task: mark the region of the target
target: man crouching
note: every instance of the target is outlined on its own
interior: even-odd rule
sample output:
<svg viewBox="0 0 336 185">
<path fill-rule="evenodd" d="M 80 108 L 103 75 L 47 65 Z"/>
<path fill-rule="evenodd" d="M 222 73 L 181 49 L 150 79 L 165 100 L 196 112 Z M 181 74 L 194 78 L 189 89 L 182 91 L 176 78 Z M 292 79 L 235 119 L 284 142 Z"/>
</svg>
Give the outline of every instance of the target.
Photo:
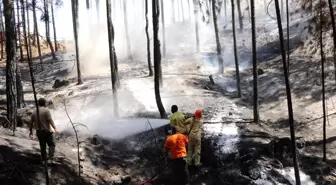
<svg viewBox="0 0 336 185">
<path fill-rule="evenodd" d="M 166 149 L 170 151 L 172 162 L 172 169 L 174 184 L 179 185 L 188 185 L 189 181 L 189 177 L 188 166 L 186 160 L 187 155 L 186 146 L 188 142 L 188 138 L 184 135 L 178 132 L 176 128 L 172 127 L 172 135 L 167 138 L 164 146 L 165 148 Z"/>
</svg>

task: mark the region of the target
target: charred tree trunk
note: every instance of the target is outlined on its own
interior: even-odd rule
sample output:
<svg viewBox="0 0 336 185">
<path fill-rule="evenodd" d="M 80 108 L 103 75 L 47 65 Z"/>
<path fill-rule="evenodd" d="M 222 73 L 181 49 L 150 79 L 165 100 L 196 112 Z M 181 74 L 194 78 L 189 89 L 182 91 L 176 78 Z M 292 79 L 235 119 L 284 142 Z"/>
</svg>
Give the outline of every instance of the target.
<svg viewBox="0 0 336 185">
<path fill-rule="evenodd" d="M 332 0 L 328 0 L 329 8 L 330 15 L 331 19 L 332 23 L 331 21 L 333 32 L 333 45 L 334 45 L 333 49 L 334 61 L 334 69 L 335 67 L 334 71 L 335 80 L 336 82 L 336 28 L 335 24 L 336 24 L 335 20 L 335 16 L 333 7 Z"/>
<path fill-rule="evenodd" d="M 240 80 L 239 67 L 238 57 L 237 46 L 236 35 L 235 18 L 235 11 L 234 0 L 231 0 L 232 18 L 232 27 L 233 35 L 234 51 L 235 62 L 236 74 L 237 90 L 238 95 L 239 99 L 241 96 Z"/>
<path fill-rule="evenodd" d="M 32 61 L 33 55 L 32 56 L 31 41 L 29 36 L 30 30 L 30 18 L 29 11 L 28 7 L 29 7 L 28 1 L 26 1 L 26 5 L 27 19 L 27 28 L 28 36 L 27 34 L 28 43 L 27 41 L 29 48 L 29 55 L 26 55 L 31 57 L 29 58 L 28 59 Z"/>
<path fill-rule="evenodd" d="M 199 34 L 198 18 L 199 18 L 198 8 L 199 0 L 193 0 L 194 12 L 195 29 L 196 43 L 196 48 L 197 54 L 200 50 Z"/>
<path fill-rule="evenodd" d="M 32 41 L 32 46 L 36 47 L 36 37 L 37 33 L 36 35 L 35 23 L 34 22 L 34 27 Z"/>
<path fill-rule="evenodd" d="M 43 69 L 43 61 L 41 52 L 41 48 L 39 34 L 37 21 L 36 8 L 36 0 L 32 0 L 33 14 L 34 24 L 34 28 L 36 33 L 36 37 L 38 52 L 39 57 L 40 61 L 40 64 Z"/>
<path fill-rule="evenodd" d="M 77 32 L 78 24 L 78 7 L 77 0 L 71 0 L 72 12 L 73 26 L 74 38 L 75 42 L 76 58 L 77 70 L 77 74 L 78 80 L 77 85 L 83 84 L 82 77 L 81 78 L 81 73 L 79 55 L 78 37 L 78 30 Z"/>
<path fill-rule="evenodd" d="M 259 123 L 259 111 L 258 92 L 258 82 L 257 63 L 257 53 L 256 40 L 255 21 L 255 13 L 254 0 L 251 0 L 251 15 L 252 33 L 252 49 L 253 73 L 253 105 L 254 105 L 253 109 L 254 121 L 255 123 Z"/>
<path fill-rule="evenodd" d="M 292 152 L 294 169 L 295 173 L 296 185 L 301 185 L 298 161 L 296 151 L 297 153 L 296 141 L 294 123 L 293 113 L 292 102 L 290 85 L 288 73 L 286 60 L 286 56 L 283 33 L 282 24 L 279 6 L 279 1 L 275 0 L 275 6 L 277 18 L 278 27 L 279 31 L 280 46 L 282 55 L 283 64 L 284 78 L 285 78 L 286 90 L 288 108 L 289 122 L 290 127 L 291 139 L 292 149 L 291 147 Z"/>
<path fill-rule="evenodd" d="M 48 4 L 49 2 L 48 0 L 44 0 L 44 13 L 46 14 L 44 14 L 46 34 L 46 39 L 48 44 L 50 48 L 53 59 L 56 59 L 56 57 L 53 45 L 52 44 L 50 37 L 50 24 L 49 22 L 50 20 Z"/>
<path fill-rule="evenodd" d="M 250 22 L 251 18 L 251 12 L 249 2 L 249 0 L 246 0 L 247 6 L 247 8 L 249 19 L 248 19 Z"/>
<path fill-rule="evenodd" d="M 115 117 L 119 117 L 118 104 L 117 92 L 118 80 L 118 74 L 117 67 L 115 64 L 117 63 L 116 58 L 117 58 L 116 55 L 114 44 L 114 29 L 111 16 L 111 0 L 106 0 L 107 21 L 108 33 L 109 41 L 108 39 L 109 45 L 109 49 L 110 63 L 111 77 L 112 87 L 113 97 L 114 115 Z"/>
<path fill-rule="evenodd" d="M 39 110 L 37 97 L 35 87 L 35 80 L 33 72 L 33 67 L 31 55 L 32 53 L 30 42 L 30 39 L 27 41 L 28 40 L 24 41 L 29 43 L 25 46 L 26 52 L 27 50 L 27 55 L 29 67 L 29 69 L 31 80 L 32 88 L 33 90 L 34 100 L 36 108 L 36 115 L 39 115 Z M 47 158 L 44 162 L 44 168 L 46 181 L 46 185 L 49 185 L 49 178 L 48 167 Z M 40 118 L 41 117 L 37 116 L 37 123 L 39 126 L 40 131 L 41 129 L 40 122 Z M 29 20 L 28 6 L 27 9 L 27 20 Z M 24 3 L 23 0 L 21 0 L 22 5 Z M 24 37 L 27 39 L 27 36 Z M 29 28 L 28 29 L 29 31 Z"/>
<path fill-rule="evenodd" d="M 14 7 L 13 0 L 3 0 L 4 12 L 5 21 L 6 37 L 6 90 L 7 112 L 7 117 L 11 124 L 10 126 L 11 126 L 13 130 L 13 134 L 15 135 L 15 133 L 17 122 L 17 111 L 16 82 L 16 78 L 15 74 L 16 70 L 16 50 L 15 45 L 16 35 L 15 37 Z"/>
<path fill-rule="evenodd" d="M 163 0 L 161 0 L 161 19 L 162 35 L 163 45 L 162 49 L 163 53 L 163 57 L 166 57 L 166 45 L 165 30 L 165 24 L 164 11 L 164 7 Z"/>
<path fill-rule="evenodd" d="M 123 6 L 124 20 L 125 32 L 126 38 L 127 48 L 128 58 L 129 60 L 133 60 L 131 52 L 131 47 L 129 35 L 128 28 L 127 10 L 127 3 L 126 5 L 127 1 L 126 3 L 127 0 L 123 0 Z"/>
<path fill-rule="evenodd" d="M 17 4 L 16 2 L 17 6 L 17 35 L 19 43 L 20 59 L 21 61 L 23 58 L 23 53 L 21 41 L 21 35 L 20 26 L 21 24 L 25 24 L 24 20 L 23 19 L 21 23 L 20 20 L 20 13 L 19 0 L 17 0 Z M 18 101 L 19 103 L 19 100 Z"/>
<path fill-rule="evenodd" d="M 284 14 L 284 7 L 283 4 L 284 6 L 283 0 L 281 0 L 281 17 L 283 20 Z"/>
<path fill-rule="evenodd" d="M 217 50 L 218 64 L 219 68 L 218 73 L 222 74 L 224 71 L 224 67 L 223 60 L 221 52 L 221 46 L 219 38 L 218 26 L 217 19 L 216 10 L 215 12 L 216 8 L 216 0 L 212 0 L 212 13 L 214 28 L 216 40 Z"/>
<path fill-rule="evenodd" d="M 288 0 L 286 0 L 286 11 L 287 27 L 287 63 L 288 75 L 290 75 L 290 41 L 289 26 L 289 4 Z"/>
<path fill-rule="evenodd" d="M 237 4 L 238 14 L 239 19 L 240 31 L 242 32 L 244 28 L 243 25 L 243 18 L 241 8 L 240 0 L 237 0 Z"/>
<path fill-rule="evenodd" d="M 21 74 L 19 66 L 19 62 L 20 61 L 16 60 L 16 72 L 15 70 L 16 76 L 16 81 L 17 105 L 18 108 L 21 108 L 25 106 L 24 99 L 23 89 L 22 85 Z M 23 53 L 22 49 L 21 36 L 20 25 L 25 23 L 25 21 L 23 19 L 21 23 L 20 20 L 20 13 L 19 0 L 15 3 L 17 3 L 17 23 L 18 21 L 17 28 L 17 34 L 19 42 L 20 58 L 21 61 L 23 58 Z"/>
<path fill-rule="evenodd" d="M 57 36 L 56 31 L 56 27 L 54 13 L 54 2 L 55 1 L 51 0 L 51 6 L 52 22 L 53 27 L 54 41 L 55 49 L 56 53 L 58 51 Z"/>
<path fill-rule="evenodd" d="M 150 43 L 149 28 L 148 11 L 148 0 L 145 0 L 145 14 L 146 24 L 145 29 L 147 41 L 147 57 L 149 72 L 149 76 L 153 76 L 153 73 L 151 60 Z"/>
<path fill-rule="evenodd" d="M 90 4 L 89 0 L 86 0 L 86 8 L 89 9 L 90 9 Z"/>
<path fill-rule="evenodd" d="M 18 64 L 18 61 L 16 61 L 16 79 L 17 95 L 17 106 L 18 108 L 22 108 L 25 107 L 24 96 L 22 83 L 21 76 L 20 68 Z"/>
<path fill-rule="evenodd" d="M 321 69 L 322 89 L 322 99 L 323 117 L 323 161 L 326 162 L 327 160 L 326 137 L 326 109 L 325 90 L 325 68 L 324 66 L 325 62 L 323 46 L 323 14 L 322 0 L 320 0 L 320 39 L 320 43 L 321 61 Z"/>
<path fill-rule="evenodd" d="M 2 4 L 1 2 L 0 4 L 0 19 L 1 23 L 0 21 L 1 35 L 1 59 L 5 58 L 4 57 L 4 52 L 5 36 L 5 30 L 3 16 L 3 11 L 1 3 Z"/>
<path fill-rule="evenodd" d="M 160 93 L 160 79 L 162 75 L 161 64 L 161 58 L 160 43 L 158 35 L 159 31 L 159 0 L 152 0 L 152 7 L 153 27 L 153 40 L 154 64 L 154 80 L 155 96 L 158 109 L 160 113 L 161 118 L 167 118 L 167 117 L 164 106 L 163 106 Z"/>
</svg>

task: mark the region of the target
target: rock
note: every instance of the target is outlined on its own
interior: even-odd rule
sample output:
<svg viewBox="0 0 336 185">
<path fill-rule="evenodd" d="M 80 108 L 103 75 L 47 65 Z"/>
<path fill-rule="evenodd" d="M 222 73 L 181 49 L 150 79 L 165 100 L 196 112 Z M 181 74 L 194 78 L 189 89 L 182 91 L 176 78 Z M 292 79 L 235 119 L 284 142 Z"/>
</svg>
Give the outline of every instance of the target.
<svg viewBox="0 0 336 185">
<path fill-rule="evenodd" d="M 233 115 L 233 113 L 231 112 L 229 112 L 229 116 Z"/>
<path fill-rule="evenodd" d="M 258 75 L 263 75 L 265 73 L 263 69 L 259 68 L 257 70 Z"/>
<path fill-rule="evenodd" d="M 99 136 L 96 134 L 92 137 L 91 142 L 91 144 L 96 145 L 100 144 L 100 140 L 101 141 Z"/>
<path fill-rule="evenodd" d="M 256 180 L 260 178 L 261 174 L 260 172 L 261 172 L 260 168 L 252 168 L 254 169 L 250 169 L 248 173 L 249 173 L 249 177 L 254 180 Z"/>
<path fill-rule="evenodd" d="M 53 86 L 51 87 L 54 88 L 58 88 L 69 85 L 71 83 L 69 81 L 64 79 L 65 80 L 62 80 L 56 79 Z"/>
<path fill-rule="evenodd" d="M 131 177 L 127 175 L 128 176 L 123 176 L 121 179 L 122 183 L 125 184 L 129 183 L 131 181 Z"/>
<path fill-rule="evenodd" d="M 296 143 L 297 141 L 297 148 L 299 149 L 303 149 L 305 146 L 305 140 L 302 138 L 298 138 L 300 139 L 297 139 Z"/>
</svg>

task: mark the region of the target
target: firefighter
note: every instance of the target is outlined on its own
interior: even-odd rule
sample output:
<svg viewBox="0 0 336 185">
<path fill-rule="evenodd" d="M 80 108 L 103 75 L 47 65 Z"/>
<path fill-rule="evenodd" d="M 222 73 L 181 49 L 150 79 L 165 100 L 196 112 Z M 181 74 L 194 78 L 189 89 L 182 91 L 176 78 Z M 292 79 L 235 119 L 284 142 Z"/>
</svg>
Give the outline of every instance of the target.
<svg viewBox="0 0 336 185">
<path fill-rule="evenodd" d="M 171 108 L 171 111 L 173 114 L 170 119 L 170 125 L 171 127 L 175 127 L 178 131 L 180 133 L 185 133 L 186 131 L 185 120 L 185 116 L 182 112 L 178 112 L 178 107 L 177 105 L 173 105 Z"/>
<path fill-rule="evenodd" d="M 202 113 L 200 109 L 197 109 L 194 114 L 194 116 L 186 120 L 185 123 L 188 127 L 187 126 L 188 131 L 187 135 L 189 139 L 188 150 L 188 154 L 187 161 L 188 165 L 193 165 L 193 164 L 197 167 L 201 166 L 200 160 L 201 158 L 201 138 L 203 127 Z M 194 159 L 194 163 L 192 163 L 193 161 Z"/>
<path fill-rule="evenodd" d="M 188 166 L 186 161 L 187 153 L 186 146 L 188 142 L 188 138 L 177 130 L 175 127 L 172 127 L 172 135 L 168 136 L 164 145 L 165 149 L 170 151 L 172 167 L 173 178 L 174 184 L 179 185 L 188 185 L 189 181 L 189 177 Z"/>
</svg>

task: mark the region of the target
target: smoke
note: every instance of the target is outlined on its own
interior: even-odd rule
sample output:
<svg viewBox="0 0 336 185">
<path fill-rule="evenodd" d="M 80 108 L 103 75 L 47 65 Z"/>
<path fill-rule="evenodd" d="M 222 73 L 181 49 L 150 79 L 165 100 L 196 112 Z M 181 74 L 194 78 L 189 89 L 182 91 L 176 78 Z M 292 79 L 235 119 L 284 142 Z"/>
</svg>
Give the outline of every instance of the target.
<svg viewBox="0 0 336 185">
<path fill-rule="evenodd" d="M 111 137 L 119 137 L 139 131 L 145 127 L 147 120 L 118 120 L 113 117 L 113 102 L 111 94 L 111 83 L 109 78 L 94 78 L 94 76 L 106 76 L 110 75 L 106 9 L 105 1 L 97 1 L 101 3 L 96 6 L 96 1 L 92 1 L 91 8 L 87 10 L 84 2 L 80 3 L 79 10 L 79 47 L 82 72 L 87 90 L 80 89 L 80 87 L 72 87 L 75 99 L 68 100 L 67 105 L 69 114 L 73 122 L 85 124 L 89 127 L 89 132 Z M 196 38 L 192 0 L 189 7 L 187 1 L 183 1 L 183 15 L 181 4 L 175 3 L 174 7 L 175 17 L 173 15 L 171 1 L 164 1 L 164 9 L 166 33 L 166 43 L 167 55 L 163 60 L 163 69 L 165 74 L 163 79 L 164 83 L 161 92 L 162 101 L 168 112 L 172 104 L 181 105 L 183 111 L 183 105 L 187 106 L 186 110 L 192 112 L 197 108 L 206 104 L 206 99 L 193 97 L 203 91 L 193 89 L 185 83 L 189 82 L 186 76 L 177 76 L 183 74 L 190 69 L 195 71 L 197 66 L 201 66 L 200 73 L 206 76 L 217 71 L 217 61 L 215 51 L 215 37 L 213 25 L 202 22 L 199 16 L 199 29 L 200 49 L 204 56 L 195 56 L 196 50 Z M 131 70 L 138 66 L 143 68 L 147 62 L 144 10 L 142 1 L 126 1 L 127 10 L 128 32 L 133 61 L 128 61 L 128 56 L 123 7 L 122 1 L 112 1 L 112 16 L 114 25 L 116 54 L 120 62 L 119 69 L 129 71 L 129 76 L 142 76 L 147 75 L 140 70 Z M 118 93 L 120 116 L 127 117 L 142 112 L 157 112 L 154 91 L 153 78 L 134 78 L 130 79 L 122 79 L 122 86 Z M 59 40 L 73 41 L 73 31 L 71 5 L 70 1 L 64 1 L 63 6 L 55 9 L 57 35 Z M 234 69 L 234 62 L 232 40 L 230 34 L 220 32 L 223 51 L 223 57 L 226 69 Z M 60 124 L 60 130 L 69 129 L 68 119 L 64 110 L 64 106 L 60 106 L 58 110 L 53 113 L 56 124 Z M 227 6 L 227 18 L 219 18 L 219 26 L 221 31 L 223 25 L 227 25 L 226 29 L 230 33 L 230 6 Z M 151 39 L 151 51 L 153 51 L 152 44 L 152 10 L 151 1 L 149 0 L 148 16 L 149 20 L 149 31 Z M 240 34 L 238 38 L 238 46 L 242 45 L 242 40 L 250 40 L 249 34 Z M 163 44 L 161 18 L 159 33 L 162 49 Z M 248 60 L 240 62 L 241 69 L 249 65 Z M 44 24 L 40 22 L 39 27 L 41 33 L 44 33 Z M 74 53 L 74 46 L 69 47 L 69 52 Z M 160 126 L 169 122 L 164 121 L 156 124 Z M 247 28 L 249 24 L 246 17 L 244 24 Z M 248 16 L 247 11 L 243 11 L 244 17 Z M 72 76 L 76 75 L 76 70 L 72 70 Z M 242 2 L 242 11 L 246 8 Z M 69 67 L 73 67 L 73 63 L 69 63 Z"/>
</svg>

